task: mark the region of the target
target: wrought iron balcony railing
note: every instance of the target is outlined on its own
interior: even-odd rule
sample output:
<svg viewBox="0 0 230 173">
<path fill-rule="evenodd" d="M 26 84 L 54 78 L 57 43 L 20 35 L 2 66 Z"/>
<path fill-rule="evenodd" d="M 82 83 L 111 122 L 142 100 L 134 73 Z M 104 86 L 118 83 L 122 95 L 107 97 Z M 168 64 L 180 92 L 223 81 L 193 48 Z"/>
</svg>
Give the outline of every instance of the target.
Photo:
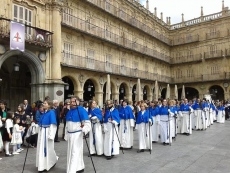
<svg viewBox="0 0 230 173">
<path fill-rule="evenodd" d="M 74 67 L 78 68 L 83 69 L 101 72 L 114 74 L 117 75 L 127 76 L 135 78 L 145 79 L 146 80 L 157 80 L 161 82 L 171 83 L 171 79 L 169 76 L 161 75 L 147 71 L 137 69 L 128 67 L 124 65 L 119 65 L 111 63 L 107 61 L 106 62 L 93 59 L 94 58 L 84 57 L 80 56 L 63 52 L 62 55 L 63 55 L 62 60 L 62 64 L 63 66 Z"/>
<path fill-rule="evenodd" d="M 178 45 L 190 43 L 194 42 L 198 42 L 199 40 L 199 35 L 188 35 L 190 36 L 182 37 L 174 38 L 173 41 L 172 45 Z"/>
<path fill-rule="evenodd" d="M 218 31 L 210 33 L 206 33 L 206 39 L 212 39 L 220 37 L 220 32 Z"/>
<path fill-rule="evenodd" d="M 177 57 L 177 56 L 172 57 L 170 63 L 173 64 L 187 63 L 194 62 L 202 61 L 202 54 L 196 54 L 194 55 L 192 54 L 190 55 Z"/>
<path fill-rule="evenodd" d="M 209 52 L 204 52 L 204 58 L 207 59 L 219 58 L 223 58 L 225 55 L 224 51 L 220 50 L 215 50 L 217 51 Z"/>
<path fill-rule="evenodd" d="M 123 9 L 118 8 L 110 3 L 106 1 L 96 0 L 85 0 L 88 2 L 99 8 L 104 10 L 114 16 L 137 28 L 143 31 L 147 34 L 169 45 L 171 45 L 171 40 L 163 35 L 159 33 L 152 28 L 151 28 L 144 23 L 135 18 L 131 15 L 122 10 Z M 168 25 L 162 21 L 155 16 L 151 15 L 156 19 L 156 22 L 158 22 L 162 25 Z"/>
<path fill-rule="evenodd" d="M 53 33 L 43 29 L 39 28 L 24 24 L 25 26 L 25 41 L 28 43 L 44 47 L 49 48 L 53 47 L 52 46 L 52 41 L 51 43 Z M 3 39 L 4 37 L 9 38 L 10 36 L 10 24 L 11 20 L 9 19 L 4 18 L 0 18 L 0 35 Z"/>
<path fill-rule="evenodd" d="M 127 49 L 131 49 L 133 51 L 140 52 L 138 53 L 144 54 L 148 56 L 153 57 L 159 60 L 170 63 L 170 59 L 169 56 L 159 52 L 146 46 L 125 38 L 125 34 L 121 36 L 109 31 L 105 29 L 90 23 L 86 20 L 84 20 L 74 16 L 71 16 L 71 20 L 65 20 L 64 16 L 66 16 L 70 14 L 63 13 L 62 24 L 63 25 L 80 31 L 96 37 L 107 41 L 117 45 L 122 46 Z"/>
<path fill-rule="evenodd" d="M 189 76 L 183 76 L 176 78 L 172 78 L 172 82 L 175 83 L 191 83 L 212 81 L 216 81 L 229 80 L 230 78 L 230 72 L 219 72 L 221 73 L 210 74 L 196 75 L 188 77 Z"/>
</svg>

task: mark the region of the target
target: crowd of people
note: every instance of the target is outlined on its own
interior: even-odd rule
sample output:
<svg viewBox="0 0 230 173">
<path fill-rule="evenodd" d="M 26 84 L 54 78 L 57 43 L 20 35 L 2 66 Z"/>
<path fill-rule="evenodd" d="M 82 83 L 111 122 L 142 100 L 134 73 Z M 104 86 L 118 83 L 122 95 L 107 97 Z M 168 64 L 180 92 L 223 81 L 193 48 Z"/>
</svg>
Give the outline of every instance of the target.
<svg viewBox="0 0 230 173">
<path fill-rule="evenodd" d="M 36 166 L 39 172 L 48 171 L 57 164 L 58 158 L 54 149 L 54 142 L 60 142 L 58 137 L 60 123 L 63 122 L 64 126 L 62 133 L 62 139 L 67 141 L 67 173 L 84 172 L 85 165 L 83 159 L 83 139 L 89 138 L 89 157 L 96 156 L 105 156 L 106 160 L 111 160 L 115 155 L 119 155 L 120 150 L 131 149 L 133 148 L 134 133 L 138 138 L 137 153 L 147 151 L 151 152 L 154 143 L 160 142 L 165 146 L 171 144 L 178 134 L 191 135 L 193 130 L 205 130 L 216 122 L 223 124 L 228 117 L 230 108 L 228 102 L 218 101 L 213 102 L 211 99 L 202 99 L 196 98 L 189 101 L 186 98 L 180 101 L 174 100 L 159 99 L 155 101 L 138 101 L 133 103 L 126 100 L 121 100 L 119 104 L 118 101 L 108 100 L 102 109 L 97 105 L 97 100 L 92 100 L 88 102 L 83 102 L 76 95 L 68 99 L 66 99 L 64 103 L 60 103 L 56 100 L 50 101 L 50 97 L 46 97 L 44 101 L 37 101 L 32 106 L 28 105 L 28 101 L 24 99 L 23 103 L 19 104 L 15 112 L 9 110 L 5 101 L 0 100 L 0 151 L 5 153 L 5 157 L 11 157 L 18 154 L 23 151 L 23 146 L 32 147 L 36 147 L 37 151 L 36 158 Z M 137 129 L 137 133 L 133 132 Z"/>
</svg>

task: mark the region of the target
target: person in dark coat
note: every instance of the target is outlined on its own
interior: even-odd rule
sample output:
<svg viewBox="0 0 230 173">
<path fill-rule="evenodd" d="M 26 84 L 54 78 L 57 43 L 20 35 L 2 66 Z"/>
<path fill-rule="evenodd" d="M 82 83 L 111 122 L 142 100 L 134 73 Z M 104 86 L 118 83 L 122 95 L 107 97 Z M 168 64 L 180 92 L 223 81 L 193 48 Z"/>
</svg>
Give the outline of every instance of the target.
<svg viewBox="0 0 230 173">
<path fill-rule="evenodd" d="M 58 133 L 60 122 L 60 116 L 61 110 L 60 112 L 60 107 L 58 106 L 59 104 L 58 100 L 53 100 L 53 108 L 55 112 L 57 125 L 57 130 L 55 136 L 54 142 L 60 142 L 58 139 Z"/>
<path fill-rule="evenodd" d="M 25 114 L 31 116 L 32 116 L 32 107 L 28 104 L 28 100 L 24 100 L 23 102 L 25 107 L 24 110 L 25 110 Z"/>
</svg>

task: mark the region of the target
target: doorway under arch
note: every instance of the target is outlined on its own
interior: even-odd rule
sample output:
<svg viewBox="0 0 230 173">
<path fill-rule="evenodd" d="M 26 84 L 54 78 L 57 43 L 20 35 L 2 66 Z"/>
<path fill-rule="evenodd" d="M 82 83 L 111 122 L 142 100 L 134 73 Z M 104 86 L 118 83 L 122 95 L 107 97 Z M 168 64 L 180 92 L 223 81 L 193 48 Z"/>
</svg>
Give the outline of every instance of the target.
<svg viewBox="0 0 230 173">
<path fill-rule="evenodd" d="M 209 88 L 209 92 L 213 100 L 224 100 L 224 92 L 223 88 L 218 85 L 214 85 Z"/>
</svg>

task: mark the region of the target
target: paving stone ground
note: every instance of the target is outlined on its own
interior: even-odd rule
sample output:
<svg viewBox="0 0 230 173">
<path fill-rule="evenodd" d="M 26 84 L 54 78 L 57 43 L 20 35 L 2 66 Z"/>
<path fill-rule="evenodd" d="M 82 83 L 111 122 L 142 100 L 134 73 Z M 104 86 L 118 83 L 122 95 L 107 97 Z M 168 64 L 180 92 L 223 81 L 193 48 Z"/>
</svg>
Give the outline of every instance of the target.
<svg viewBox="0 0 230 173">
<path fill-rule="evenodd" d="M 160 143 L 154 143 L 153 146 L 152 155 L 148 152 L 140 153 L 136 153 L 138 146 L 137 131 L 134 132 L 135 139 L 134 140 L 134 146 L 132 150 L 124 150 L 124 154 L 121 153 L 111 160 L 107 160 L 103 157 L 93 157 L 94 164 L 98 173 L 230 173 L 230 121 L 226 121 L 225 124 L 214 123 L 211 127 L 204 131 L 193 131 L 193 134 L 189 136 L 182 135 L 178 135 L 176 139 L 171 146 L 164 146 Z M 0 154 L 1 159 L 0 162 L 0 173 L 21 173 L 26 153 L 25 149 L 21 154 L 13 157 L 4 157 L 3 153 Z M 53 169 L 48 172 L 53 173 L 66 173 L 66 160 L 67 142 L 62 141 L 59 143 L 55 143 L 55 149 L 57 154 L 60 158 L 57 164 Z M 35 164 L 36 149 L 29 148 L 26 165 L 25 168 L 24 173 L 36 173 L 37 171 Z M 84 161 L 86 166 L 85 173 L 94 173 L 93 169 L 90 158 L 89 159 L 87 149 L 84 144 Z"/>
</svg>

